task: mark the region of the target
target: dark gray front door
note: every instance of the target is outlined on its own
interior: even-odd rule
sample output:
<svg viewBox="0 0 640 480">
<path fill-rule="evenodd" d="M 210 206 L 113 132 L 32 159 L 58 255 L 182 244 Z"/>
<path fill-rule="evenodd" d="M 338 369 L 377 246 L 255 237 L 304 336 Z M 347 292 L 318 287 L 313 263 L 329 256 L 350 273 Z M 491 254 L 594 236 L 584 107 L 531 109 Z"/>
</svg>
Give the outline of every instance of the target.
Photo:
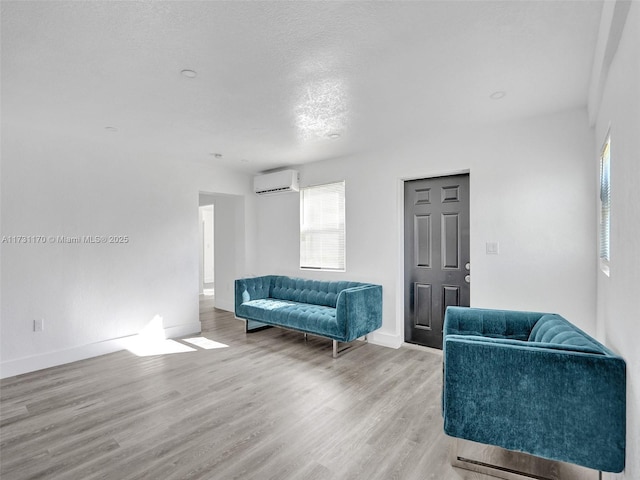
<svg viewBox="0 0 640 480">
<path fill-rule="evenodd" d="M 447 306 L 470 306 L 469 219 L 469 174 L 409 181 L 405 182 L 405 341 L 436 348 L 442 348 L 442 333 L 444 313 Z"/>
</svg>

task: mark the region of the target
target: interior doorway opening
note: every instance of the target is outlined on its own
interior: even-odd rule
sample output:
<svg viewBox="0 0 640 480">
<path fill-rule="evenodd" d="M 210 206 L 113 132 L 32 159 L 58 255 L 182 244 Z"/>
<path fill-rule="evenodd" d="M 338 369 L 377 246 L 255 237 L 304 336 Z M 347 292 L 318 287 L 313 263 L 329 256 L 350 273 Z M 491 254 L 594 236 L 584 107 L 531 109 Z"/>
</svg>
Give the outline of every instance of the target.
<svg viewBox="0 0 640 480">
<path fill-rule="evenodd" d="M 235 303 L 234 290 L 234 281 L 245 273 L 245 196 L 216 193 L 200 192 L 199 194 L 199 207 L 206 207 L 198 211 L 198 215 L 203 214 L 202 218 L 198 217 L 200 233 L 200 240 L 195 248 L 199 248 L 200 266 L 200 275 L 198 287 L 202 308 L 202 300 L 206 300 L 206 308 L 215 308 L 233 312 Z M 210 294 L 213 287 L 216 295 L 205 295 L 205 291 Z M 213 272 L 205 270 L 213 265 Z M 210 222 L 211 228 L 207 226 Z"/>
<path fill-rule="evenodd" d="M 215 239 L 215 225 L 214 214 L 215 208 L 213 204 L 199 206 L 200 226 L 200 294 L 207 296 L 213 296 L 215 292 L 215 249 L 214 245 Z"/>
</svg>

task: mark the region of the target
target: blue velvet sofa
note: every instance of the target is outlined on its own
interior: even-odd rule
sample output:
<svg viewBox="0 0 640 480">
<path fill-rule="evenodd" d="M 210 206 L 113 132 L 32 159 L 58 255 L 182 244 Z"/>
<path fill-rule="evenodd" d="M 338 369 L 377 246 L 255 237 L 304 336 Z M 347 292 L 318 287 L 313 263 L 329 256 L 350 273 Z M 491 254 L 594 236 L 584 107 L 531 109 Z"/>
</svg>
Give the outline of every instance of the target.
<svg viewBox="0 0 640 480">
<path fill-rule="evenodd" d="M 246 331 L 252 331 L 268 326 L 279 326 L 333 339 L 333 356 L 339 356 L 339 342 L 351 342 L 381 327 L 382 321 L 382 287 L 378 285 L 345 281 L 320 281 L 284 276 L 269 275 L 260 277 L 239 279 L 235 281 L 235 316 L 246 320 Z"/>
<path fill-rule="evenodd" d="M 549 459 L 562 461 L 601 471 L 622 472 L 625 463 L 626 397 L 626 366 L 624 360 L 559 315 L 540 313 L 456 307 L 448 307 L 444 321 L 443 358 L 444 362 L 443 401 L 444 431 L 450 436 L 492 445 Z"/>
</svg>

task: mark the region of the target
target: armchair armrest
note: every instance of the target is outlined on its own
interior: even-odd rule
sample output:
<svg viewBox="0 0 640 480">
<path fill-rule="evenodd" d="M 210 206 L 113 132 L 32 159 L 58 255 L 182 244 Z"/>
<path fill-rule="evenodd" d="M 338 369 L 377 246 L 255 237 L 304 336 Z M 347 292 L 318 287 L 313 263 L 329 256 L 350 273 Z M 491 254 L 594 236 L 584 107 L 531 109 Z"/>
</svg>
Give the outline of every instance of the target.
<svg viewBox="0 0 640 480">
<path fill-rule="evenodd" d="M 443 408 L 445 433 L 452 436 L 532 454 L 551 459 L 574 463 L 598 470 L 618 472 L 624 470 L 626 415 L 626 367 L 623 359 L 615 355 L 551 348 L 540 344 L 493 339 L 464 335 L 447 335 L 445 341 Z"/>
<path fill-rule="evenodd" d="M 378 285 L 363 285 L 361 286 L 345 289 L 339 293 L 336 304 L 336 318 L 339 326 L 345 329 L 345 342 L 350 342 L 375 330 L 381 327 L 382 323 L 382 286 Z"/>
</svg>

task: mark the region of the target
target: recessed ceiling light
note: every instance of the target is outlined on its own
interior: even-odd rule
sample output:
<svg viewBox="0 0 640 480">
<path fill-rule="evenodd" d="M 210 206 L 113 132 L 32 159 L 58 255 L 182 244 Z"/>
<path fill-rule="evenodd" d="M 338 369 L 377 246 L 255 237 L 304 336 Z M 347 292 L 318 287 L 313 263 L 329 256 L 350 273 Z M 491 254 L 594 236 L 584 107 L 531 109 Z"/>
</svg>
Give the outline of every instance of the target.
<svg viewBox="0 0 640 480">
<path fill-rule="evenodd" d="M 224 156 L 220 153 L 215 153 L 213 152 L 209 154 L 217 159 L 219 159 L 223 157 Z"/>
<path fill-rule="evenodd" d="M 194 78 L 197 76 L 197 72 L 193 70 L 187 69 L 183 69 L 181 72 L 182 75 L 188 78 Z"/>
<path fill-rule="evenodd" d="M 506 92 L 504 91 L 494 91 L 489 97 L 494 100 L 498 100 L 504 98 L 506 94 Z"/>
<path fill-rule="evenodd" d="M 341 135 L 338 133 L 330 133 L 328 136 L 328 138 L 332 139 L 336 139 L 340 138 Z"/>
<path fill-rule="evenodd" d="M 112 126 L 106 126 L 105 129 L 106 131 L 114 133 L 119 131 L 118 130 L 116 127 Z"/>
</svg>

